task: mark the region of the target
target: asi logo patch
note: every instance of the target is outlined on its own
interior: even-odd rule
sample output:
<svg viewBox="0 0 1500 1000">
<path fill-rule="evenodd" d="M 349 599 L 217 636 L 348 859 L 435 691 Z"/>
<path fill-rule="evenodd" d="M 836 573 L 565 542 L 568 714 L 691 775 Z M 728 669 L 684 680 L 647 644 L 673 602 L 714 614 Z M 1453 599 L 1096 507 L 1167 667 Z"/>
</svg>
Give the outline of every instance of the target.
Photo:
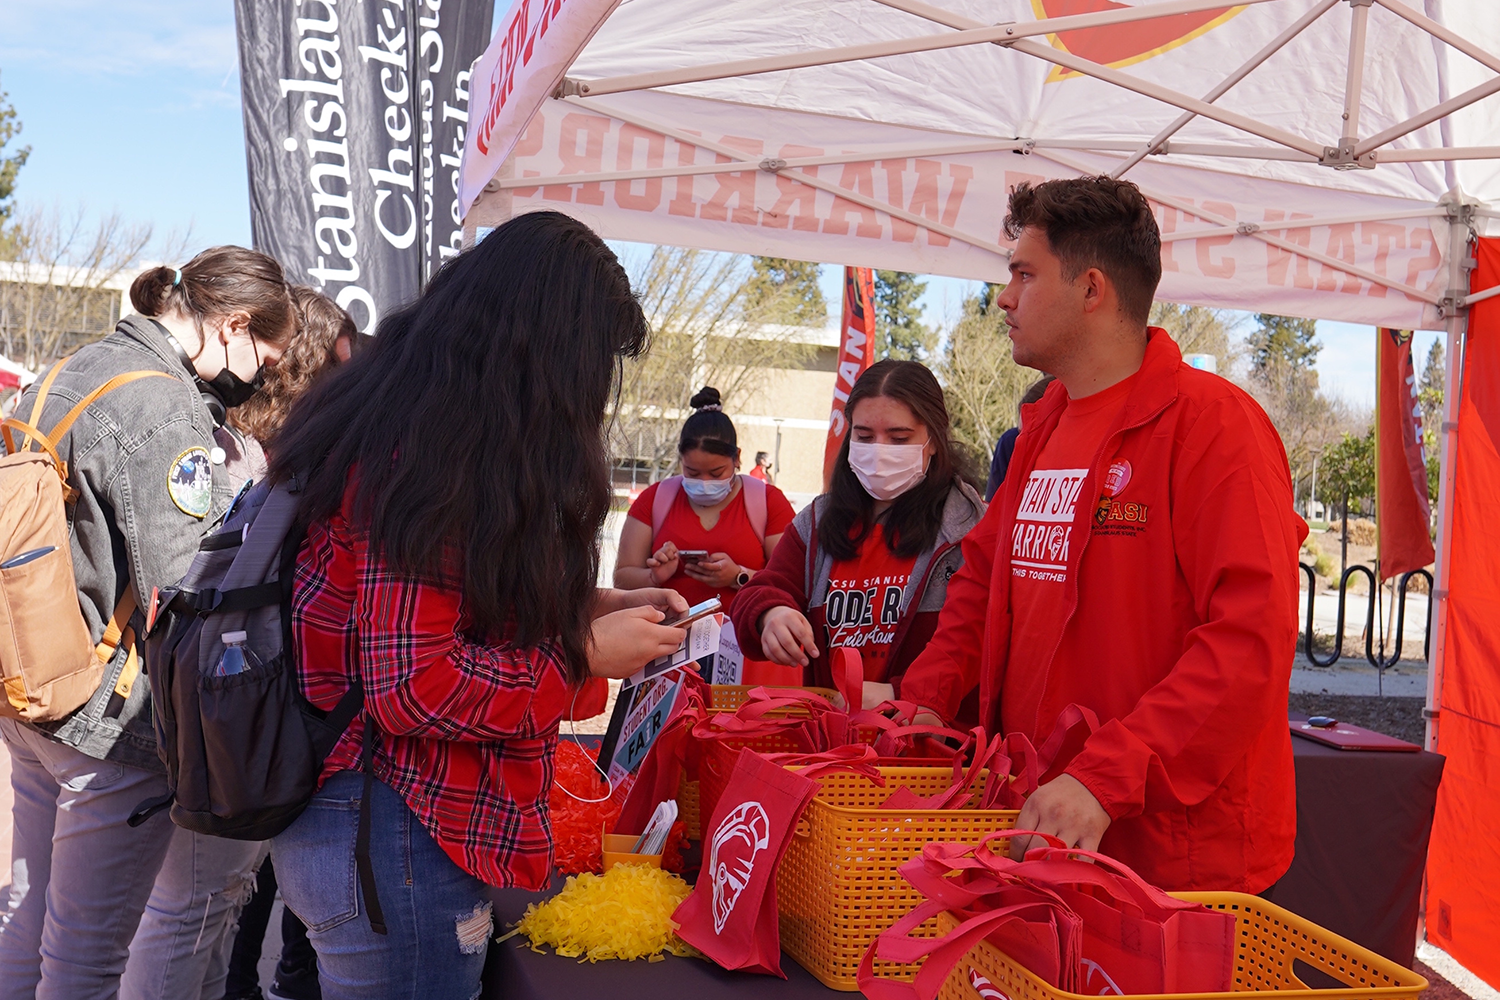
<svg viewBox="0 0 1500 1000">
<path fill-rule="evenodd" d="M 177 507 L 191 516 L 202 518 L 208 514 L 212 505 L 212 464 L 208 450 L 202 447 L 195 447 L 182 452 L 170 465 L 167 476 L 167 486 L 170 497 Z"/>
</svg>

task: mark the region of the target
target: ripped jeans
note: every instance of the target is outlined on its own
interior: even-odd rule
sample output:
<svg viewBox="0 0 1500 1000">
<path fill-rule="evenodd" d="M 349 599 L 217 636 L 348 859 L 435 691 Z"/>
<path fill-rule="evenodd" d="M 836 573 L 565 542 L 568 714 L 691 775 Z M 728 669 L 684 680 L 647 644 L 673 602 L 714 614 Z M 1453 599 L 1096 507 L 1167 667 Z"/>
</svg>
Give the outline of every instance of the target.
<svg viewBox="0 0 1500 1000">
<path fill-rule="evenodd" d="M 375 1000 L 392 996 L 408 1000 L 463 1000 L 477 997 L 492 929 L 491 907 L 484 884 L 458 867 L 432 839 L 398 793 L 377 779 L 372 787 L 370 851 L 376 884 L 388 931 L 383 937 L 372 932 L 366 915 L 355 862 L 355 841 L 364 779 L 360 772 L 344 771 L 330 776 L 304 813 L 272 843 L 272 855 L 284 903 L 307 925 L 309 938 L 317 954 L 323 1000 Z"/>
<path fill-rule="evenodd" d="M 255 871 L 266 854 L 267 842 L 248 842 L 208 836 L 173 827 L 169 847 L 134 938 L 120 988 L 120 1000 L 217 1000 L 224 995 L 229 956 L 241 911 L 253 892 Z"/>
</svg>

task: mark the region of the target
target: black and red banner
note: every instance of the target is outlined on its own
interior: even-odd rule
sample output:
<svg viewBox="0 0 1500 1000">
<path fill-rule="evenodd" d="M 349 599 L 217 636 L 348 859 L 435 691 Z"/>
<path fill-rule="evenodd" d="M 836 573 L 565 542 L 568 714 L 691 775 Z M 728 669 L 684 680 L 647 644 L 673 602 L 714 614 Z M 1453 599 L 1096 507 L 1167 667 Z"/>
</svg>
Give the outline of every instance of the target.
<svg viewBox="0 0 1500 1000">
<path fill-rule="evenodd" d="M 235 0 L 254 246 L 283 262 L 291 281 L 313 285 L 349 311 L 361 329 L 371 333 L 382 314 L 414 297 L 446 258 L 458 252 L 462 237 L 457 193 L 459 162 L 467 134 L 470 67 L 487 46 L 493 7 L 489 0 Z"/>
</svg>

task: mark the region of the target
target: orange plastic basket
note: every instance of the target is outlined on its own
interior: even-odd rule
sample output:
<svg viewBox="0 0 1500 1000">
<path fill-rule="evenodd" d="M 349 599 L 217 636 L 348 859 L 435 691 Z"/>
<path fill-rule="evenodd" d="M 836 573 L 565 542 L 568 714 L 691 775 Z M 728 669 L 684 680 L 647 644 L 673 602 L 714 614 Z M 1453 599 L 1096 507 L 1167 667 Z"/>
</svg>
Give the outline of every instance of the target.
<svg viewBox="0 0 1500 1000">
<path fill-rule="evenodd" d="M 1428 986 L 1427 979 L 1291 912 L 1255 896 L 1231 892 L 1185 892 L 1172 895 L 1235 914 L 1237 947 L 1233 988 L 1230 993 L 1135 995 L 1136 1000 L 1219 1000 L 1238 992 L 1271 991 L 1287 998 L 1314 1000 L 1385 1000 L 1389 998 L 1414 998 Z M 980 941 L 954 969 L 939 993 L 940 1000 L 974 1000 L 975 992 L 968 978 L 971 969 L 988 979 L 997 990 L 1012 1000 L 1091 1000 L 1085 996 L 1056 989 L 1017 963 L 987 941 Z M 1297 972 L 1298 962 L 1345 985 L 1340 988 L 1310 989 Z M 938 925 L 944 934 L 957 924 L 954 917 L 945 913 L 938 916 Z"/>
<path fill-rule="evenodd" d="M 835 990 L 857 991 L 856 972 L 870 942 L 924 899 L 896 870 L 931 841 L 976 843 L 989 833 L 1015 826 L 1016 810 L 947 809 L 915 811 L 877 808 L 902 785 L 921 795 L 933 795 L 952 786 L 952 769 L 945 767 L 881 767 L 885 788 L 855 774 L 831 773 L 818 778 L 823 788 L 807 808 L 778 871 L 777 886 L 781 943 L 786 952 L 823 984 Z M 910 979 L 917 967 L 876 962 L 877 975 Z M 990 776 L 986 772 L 976 786 L 976 799 Z M 924 925 L 924 933 L 936 934 L 936 921 Z"/>
</svg>

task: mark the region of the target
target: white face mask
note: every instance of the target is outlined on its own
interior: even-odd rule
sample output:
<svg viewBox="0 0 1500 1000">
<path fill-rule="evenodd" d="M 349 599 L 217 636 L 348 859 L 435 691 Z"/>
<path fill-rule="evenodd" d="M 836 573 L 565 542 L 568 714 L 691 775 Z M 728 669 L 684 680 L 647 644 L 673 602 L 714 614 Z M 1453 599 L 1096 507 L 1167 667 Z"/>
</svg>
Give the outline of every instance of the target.
<svg viewBox="0 0 1500 1000">
<path fill-rule="evenodd" d="M 864 489 L 874 498 L 881 501 L 892 501 L 925 479 L 927 460 L 925 444 L 894 445 L 850 441 L 849 463 Z"/>
<path fill-rule="evenodd" d="M 721 480 L 695 479 L 684 476 L 682 480 L 682 486 L 690 501 L 701 506 L 711 506 L 719 503 L 728 498 L 732 489 L 735 476 L 731 476 Z"/>
</svg>

